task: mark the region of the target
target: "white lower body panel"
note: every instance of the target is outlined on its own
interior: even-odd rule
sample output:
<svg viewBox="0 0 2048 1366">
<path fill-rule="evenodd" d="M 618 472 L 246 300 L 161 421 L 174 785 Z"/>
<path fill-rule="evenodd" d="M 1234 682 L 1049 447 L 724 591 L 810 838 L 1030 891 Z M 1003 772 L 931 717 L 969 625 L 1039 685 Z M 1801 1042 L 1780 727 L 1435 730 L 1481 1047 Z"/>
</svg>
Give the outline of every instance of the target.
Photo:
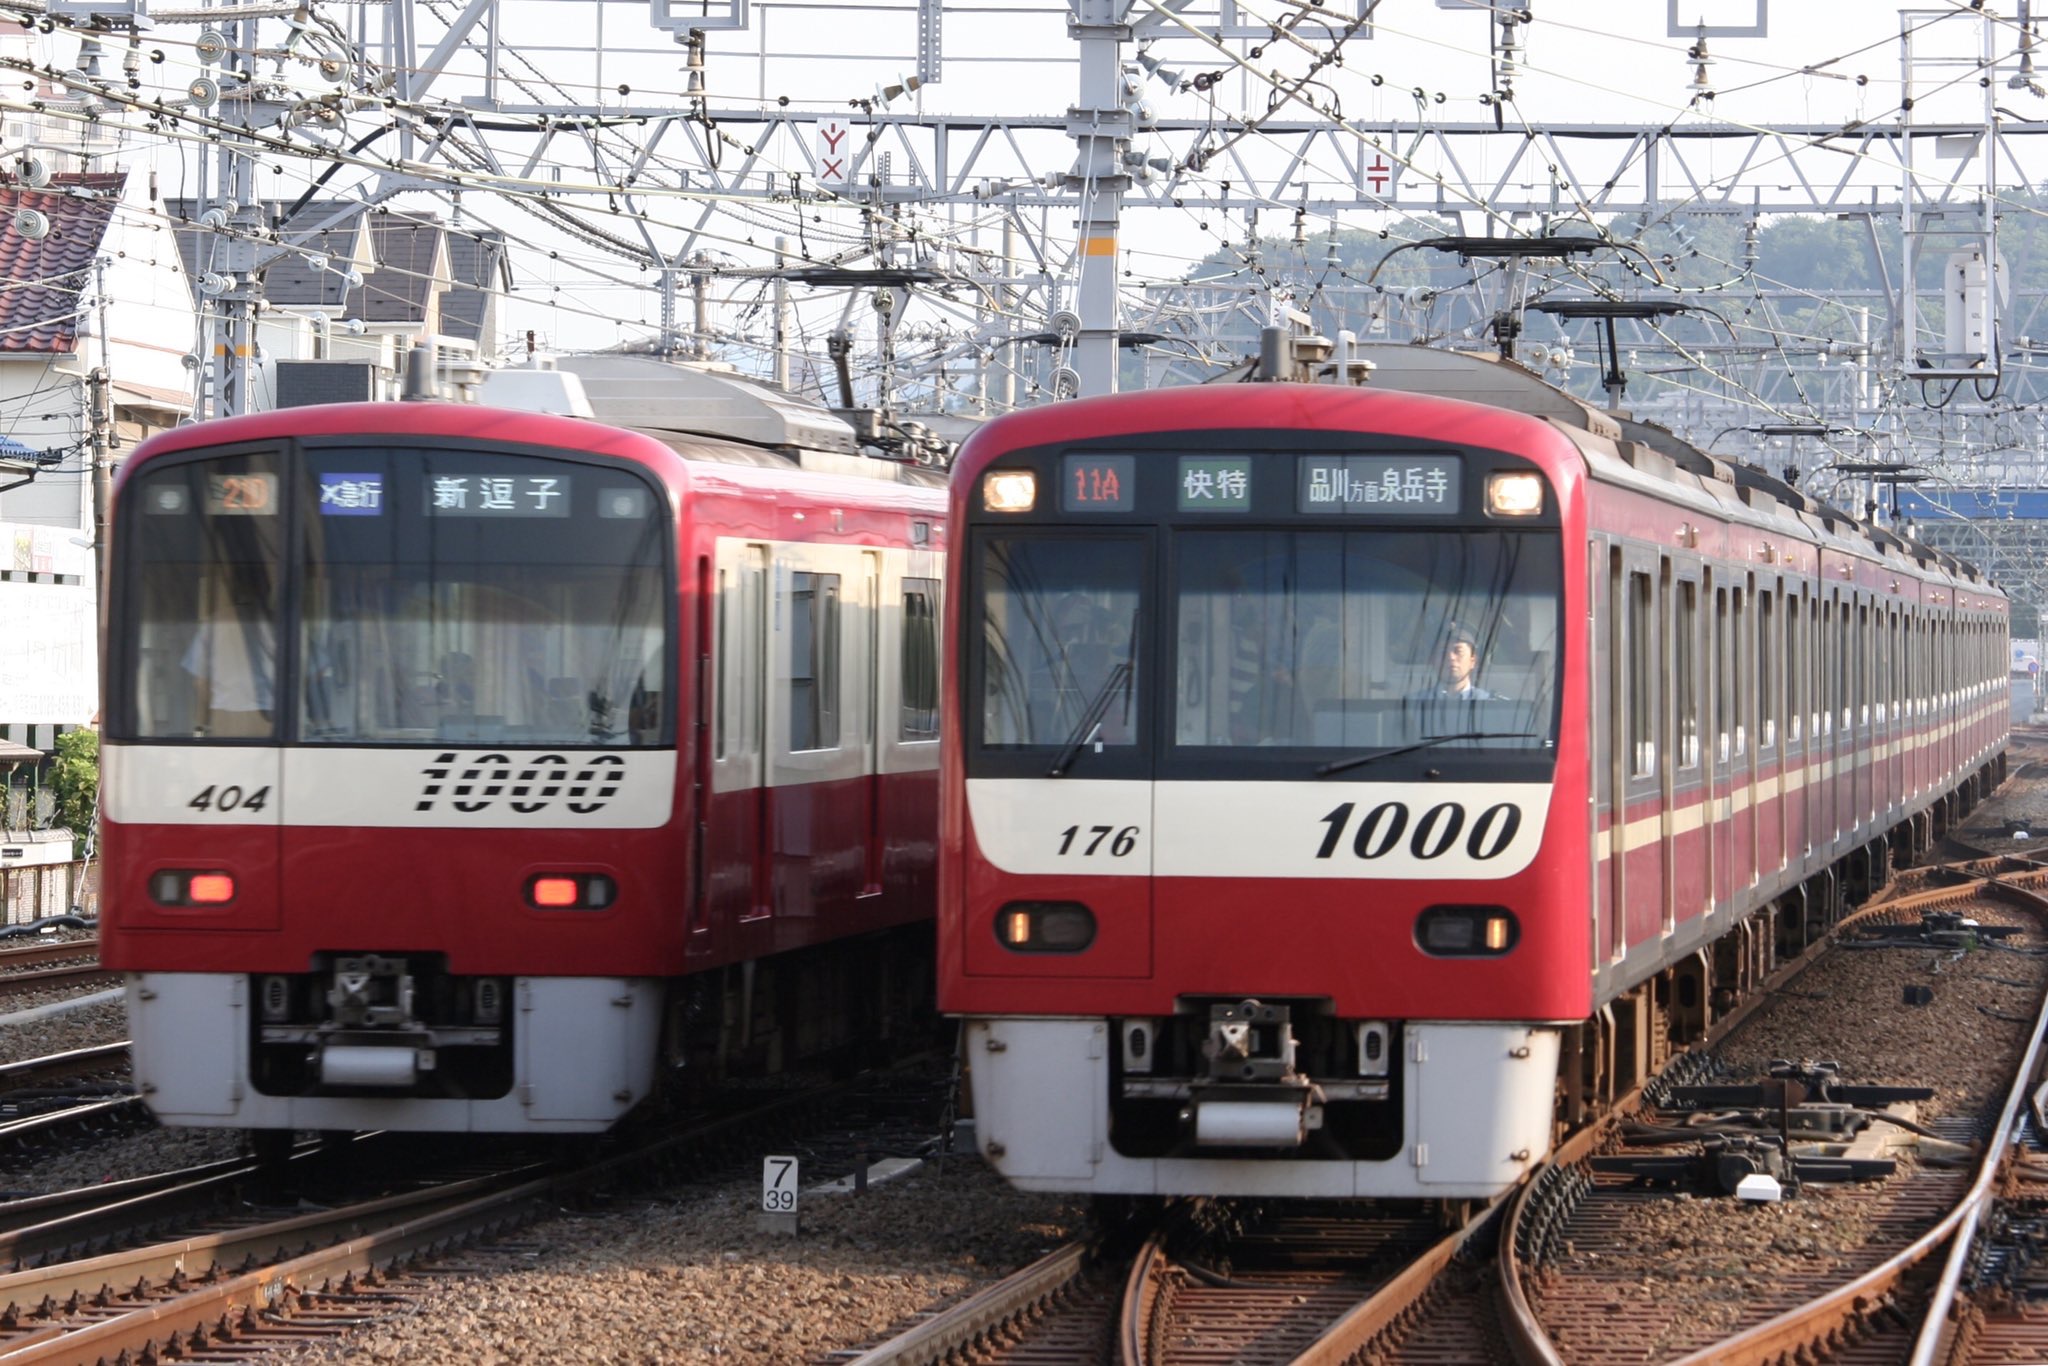
<svg viewBox="0 0 2048 1366">
<path fill-rule="evenodd" d="M 382 1129 L 449 1132 L 589 1133 L 606 1130 L 648 1094 L 653 1084 L 663 1003 L 660 979 L 517 977 L 512 997 L 516 1081 L 505 1096 L 487 1100 L 346 1096 L 274 1096 L 258 1093 L 250 1079 L 251 1030 L 248 979 L 238 974 L 129 973 L 126 980 L 135 1084 L 152 1112 L 167 1126 L 316 1130 Z"/>
<path fill-rule="evenodd" d="M 1410 1024 L 1404 1029 L 1402 1102 L 1405 1143 L 1398 1156 L 1382 1162 L 1219 1156 L 1132 1158 L 1115 1152 L 1109 1137 L 1111 1032 L 1108 1020 L 1080 1018 L 972 1017 L 965 1021 L 977 1140 L 988 1163 L 1020 1189 L 1140 1196 L 1196 1195 L 1461 1199 L 1488 1198 L 1511 1188 L 1548 1153 L 1561 1037 L 1555 1028 L 1491 1022 Z"/>
</svg>

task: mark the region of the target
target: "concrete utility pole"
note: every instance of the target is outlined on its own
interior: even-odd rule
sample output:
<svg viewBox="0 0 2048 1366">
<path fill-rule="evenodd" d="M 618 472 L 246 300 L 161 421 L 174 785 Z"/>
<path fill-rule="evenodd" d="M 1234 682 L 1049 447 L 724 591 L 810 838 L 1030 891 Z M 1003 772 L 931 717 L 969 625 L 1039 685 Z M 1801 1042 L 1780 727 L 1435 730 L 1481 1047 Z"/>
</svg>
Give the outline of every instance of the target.
<svg viewBox="0 0 2048 1366">
<path fill-rule="evenodd" d="M 93 544 L 95 557 L 96 591 L 103 605 L 107 591 L 108 541 L 107 521 L 111 495 L 110 441 L 112 424 L 110 405 L 111 377 L 107 367 L 97 365 L 86 374 L 94 524 Z"/>
<path fill-rule="evenodd" d="M 1069 0 L 1073 13 L 1068 32 L 1079 44 L 1080 103 L 1067 111 L 1067 132 L 1077 145 L 1077 158 L 1065 184 L 1080 196 L 1076 251 L 1079 269 L 1075 301 L 1080 324 L 1074 343 L 1072 365 L 1078 376 L 1078 396 L 1106 395 L 1116 391 L 1119 329 L 1118 236 L 1122 198 L 1130 183 L 1121 155 L 1134 134 L 1136 117 L 1124 100 L 1121 49 L 1132 33 L 1127 20 L 1132 0 Z"/>
</svg>

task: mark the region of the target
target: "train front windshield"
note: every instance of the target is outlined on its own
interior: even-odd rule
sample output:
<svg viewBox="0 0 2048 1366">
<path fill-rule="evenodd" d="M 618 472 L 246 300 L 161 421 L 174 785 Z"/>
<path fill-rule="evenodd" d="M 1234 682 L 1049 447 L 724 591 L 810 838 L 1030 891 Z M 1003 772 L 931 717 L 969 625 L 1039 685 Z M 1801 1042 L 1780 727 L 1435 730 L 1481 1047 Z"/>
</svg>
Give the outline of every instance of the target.
<svg viewBox="0 0 2048 1366">
<path fill-rule="evenodd" d="M 1555 534 L 1487 531 L 1326 532 L 1184 532 L 1177 541 L 1173 634 L 1176 680 L 1170 725 L 1176 746 L 1210 748 L 1398 746 L 1458 735 L 1460 745 L 1514 749 L 1545 748 L 1554 738 L 1560 555 Z"/>
<path fill-rule="evenodd" d="M 1425 745 L 1437 761 L 1464 752 L 1468 762 L 1494 763 L 1521 755 L 1546 763 L 1554 750 L 1560 664 L 1561 542 L 1553 529 L 1330 530 L 1162 528 L 1077 538 L 1055 532 L 990 532 L 980 537 L 975 562 L 981 618 L 977 659 L 971 661 L 981 697 L 977 769 L 1028 750 L 1069 746 L 1078 735 L 1119 770 L 1162 743 L 1169 762 L 1273 766 L 1297 777 L 1304 757 L 1332 758 Z"/>
<path fill-rule="evenodd" d="M 124 493 L 121 541 L 125 565 L 113 712 L 132 739 L 218 739 L 344 745 L 435 744 L 453 740 L 514 746 L 651 746 L 671 742 L 665 678 L 669 522 L 659 492 L 628 468 L 485 451 L 380 447 L 308 449 L 295 458 L 262 451 L 164 463 L 143 472 Z"/>
</svg>

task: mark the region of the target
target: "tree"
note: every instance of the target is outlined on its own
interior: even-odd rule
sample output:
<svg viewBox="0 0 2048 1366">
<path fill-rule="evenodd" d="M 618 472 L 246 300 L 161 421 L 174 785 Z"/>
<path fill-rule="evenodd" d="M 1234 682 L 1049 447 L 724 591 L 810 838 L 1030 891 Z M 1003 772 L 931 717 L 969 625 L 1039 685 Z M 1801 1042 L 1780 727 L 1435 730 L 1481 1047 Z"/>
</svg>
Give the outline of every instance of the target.
<svg viewBox="0 0 2048 1366">
<path fill-rule="evenodd" d="M 50 770 L 50 783 L 57 794 L 59 819 L 74 835 L 74 856 L 83 858 L 96 814 L 99 779 L 99 735 L 94 729 L 77 729 L 57 736 L 55 748 L 56 758 Z"/>
</svg>

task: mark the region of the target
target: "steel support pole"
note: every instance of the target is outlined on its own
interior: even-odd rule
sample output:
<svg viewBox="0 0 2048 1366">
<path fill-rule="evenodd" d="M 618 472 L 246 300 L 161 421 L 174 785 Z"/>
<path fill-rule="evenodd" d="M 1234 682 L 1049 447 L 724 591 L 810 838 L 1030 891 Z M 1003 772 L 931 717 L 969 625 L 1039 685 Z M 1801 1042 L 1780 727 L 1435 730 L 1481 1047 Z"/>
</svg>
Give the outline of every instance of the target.
<svg viewBox="0 0 2048 1366">
<path fill-rule="evenodd" d="M 1072 365 L 1079 377 L 1079 396 L 1103 395 L 1116 391 L 1119 329 L 1118 234 L 1122 197 L 1129 184 L 1121 159 L 1136 121 L 1124 101 L 1121 47 L 1132 36 L 1127 20 L 1132 0 L 1070 0 L 1074 16 L 1068 27 L 1079 48 L 1080 99 L 1068 112 L 1067 131 L 1078 147 L 1075 164 L 1066 181 L 1080 199 L 1077 223 L 1075 308 L 1081 324 L 1074 343 Z"/>
</svg>

